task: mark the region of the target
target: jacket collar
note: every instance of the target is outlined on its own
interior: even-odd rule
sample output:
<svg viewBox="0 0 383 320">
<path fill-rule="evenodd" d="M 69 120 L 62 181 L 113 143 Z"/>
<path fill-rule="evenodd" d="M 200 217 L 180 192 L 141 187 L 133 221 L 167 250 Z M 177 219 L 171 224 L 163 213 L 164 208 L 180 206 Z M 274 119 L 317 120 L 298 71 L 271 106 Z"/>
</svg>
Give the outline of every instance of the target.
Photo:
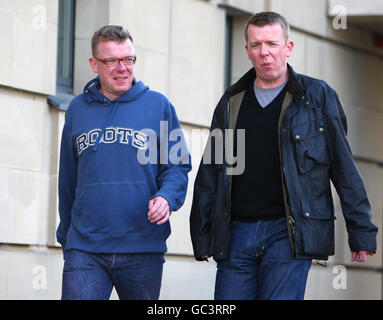
<svg viewBox="0 0 383 320">
<path fill-rule="evenodd" d="M 256 75 L 255 69 L 251 68 L 247 73 L 234 84 L 227 89 L 226 92 L 229 96 L 235 95 L 247 89 L 250 84 L 255 81 Z M 289 74 L 288 83 L 288 91 L 295 97 L 300 97 L 305 88 L 298 80 L 299 75 L 297 74 L 289 64 L 287 64 Z"/>
</svg>

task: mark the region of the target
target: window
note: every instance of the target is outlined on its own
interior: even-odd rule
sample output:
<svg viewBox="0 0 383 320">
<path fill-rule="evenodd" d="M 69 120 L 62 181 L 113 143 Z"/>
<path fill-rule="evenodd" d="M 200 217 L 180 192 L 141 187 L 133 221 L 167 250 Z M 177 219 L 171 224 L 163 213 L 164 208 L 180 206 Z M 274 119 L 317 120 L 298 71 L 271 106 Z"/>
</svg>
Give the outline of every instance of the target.
<svg viewBox="0 0 383 320">
<path fill-rule="evenodd" d="M 59 0 L 58 27 L 57 58 L 57 72 L 56 95 L 48 97 L 48 103 L 59 110 L 65 111 L 68 107 L 70 102 L 74 96 L 72 95 L 73 91 L 74 49 L 74 37 L 75 5 L 75 0 Z"/>
<path fill-rule="evenodd" d="M 233 28 L 233 20 L 232 16 L 228 15 L 226 15 L 226 31 L 225 42 L 226 40 L 225 47 L 225 81 L 225 89 L 227 89 L 231 84 L 231 80 L 232 66 L 231 62 L 232 58 L 232 42 L 233 34 L 232 36 Z"/>
<path fill-rule="evenodd" d="M 74 34 L 75 0 L 59 0 L 58 35 L 57 60 L 57 88 L 59 92 L 72 93 L 73 87 L 73 80 Z"/>
</svg>

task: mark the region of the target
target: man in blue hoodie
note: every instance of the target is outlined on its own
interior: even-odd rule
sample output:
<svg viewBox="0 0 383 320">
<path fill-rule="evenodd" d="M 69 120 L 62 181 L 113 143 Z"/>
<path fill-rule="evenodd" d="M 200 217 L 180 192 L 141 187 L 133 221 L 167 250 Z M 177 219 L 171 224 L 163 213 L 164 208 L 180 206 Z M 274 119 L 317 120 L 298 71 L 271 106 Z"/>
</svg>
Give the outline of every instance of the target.
<svg viewBox="0 0 383 320">
<path fill-rule="evenodd" d="M 98 30 L 92 38 L 92 56 L 89 60 L 92 70 L 99 75 L 86 85 L 83 93 L 73 99 L 66 113 L 61 143 L 59 177 L 59 207 L 60 223 L 57 230 L 57 240 L 62 246 L 65 259 L 62 288 L 62 299 L 109 299 L 114 285 L 120 299 L 158 299 L 161 285 L 166 240 L 170 233 L 169 217 L 172 211 L 178 210 L 184 202 L 188 180 L 187 175 L 191 168 L 190 159 L 174 107 L 162 94 L 152 91 L 142 82 L 135 79 L 134 70 L 136 59 L 132 36 L 125 28 L 118 26 L 105 26 Z M 177 131 L 177 140 L 172 134 Z M 148 162 L 147 153 L 151 156 Z"/>
</svg>

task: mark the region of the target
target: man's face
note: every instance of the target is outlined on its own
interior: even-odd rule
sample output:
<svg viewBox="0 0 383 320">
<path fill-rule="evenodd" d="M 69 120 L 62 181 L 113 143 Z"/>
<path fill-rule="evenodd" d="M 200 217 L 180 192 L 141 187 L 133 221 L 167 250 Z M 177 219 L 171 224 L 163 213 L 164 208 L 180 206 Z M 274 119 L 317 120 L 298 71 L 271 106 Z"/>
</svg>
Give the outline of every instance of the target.
<svg viewBox="0 0 383 320">
<path fill-rule="evenodd" d="M 89 59 L 90 64 L 94 72 L 98 73 L 101 85 L 100 92 L 111 100 L 115 100 L 131 88 L 134 76 L 134 64 L 126 65 L 120 60 L 117 65 L 110 66 L 105 63 L 105 59 L 121 59 L 127 57 L 135 57 L 134 47 L 131 41 L 128 38 L 125 42 L 109 41 L 103 41 L 99 43 L 96 56 Z"/>
<path fill-rule="evenodd" d="M 261 87 L 270 88 L 280 85 L 287 79 L 287 59 L 291 54 L 293 46 L 293 42 L 285 39 L 282 27 L 279 23 L 274 23 L 276 24 L 261 26 L 249 25 L 247 32 L 248 40 L 245 47 L 249 58 L 255 69 L 257 77 L 256 78 L 256 84 Z"/>
</svg>

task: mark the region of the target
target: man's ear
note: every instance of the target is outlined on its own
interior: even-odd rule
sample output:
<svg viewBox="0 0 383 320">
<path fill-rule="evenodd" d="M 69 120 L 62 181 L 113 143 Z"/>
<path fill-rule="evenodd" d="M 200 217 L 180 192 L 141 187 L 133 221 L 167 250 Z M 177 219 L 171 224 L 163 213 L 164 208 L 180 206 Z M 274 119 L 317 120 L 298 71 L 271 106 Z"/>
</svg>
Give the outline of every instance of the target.
<svg viewBox="0 0 383 320">
<path fill-rule="evenodd" d="M 97 66 L 96 59 L 92 57 L 90 59 L 89 57 L 89 62 L 92 69 L 95 73 L 98 73 L 98 64 Z"/>
<path fill-rule="evenodd" d="M 292 50 L 294 46 L 294 45 L 293 41 L 290 41 L 290 39 L 287 43 L 286 48 L 287 52 L 286 53 L 287 57 L 290 57 L 292 52 Z"/>
<path fill-rule="evenodd" d="M 249 49 L 247 44 L 246 42 L 245 48 L 247 55 L 249 59 L 250 60 L 251 60 L 249 52 Z"/>
</svg>

